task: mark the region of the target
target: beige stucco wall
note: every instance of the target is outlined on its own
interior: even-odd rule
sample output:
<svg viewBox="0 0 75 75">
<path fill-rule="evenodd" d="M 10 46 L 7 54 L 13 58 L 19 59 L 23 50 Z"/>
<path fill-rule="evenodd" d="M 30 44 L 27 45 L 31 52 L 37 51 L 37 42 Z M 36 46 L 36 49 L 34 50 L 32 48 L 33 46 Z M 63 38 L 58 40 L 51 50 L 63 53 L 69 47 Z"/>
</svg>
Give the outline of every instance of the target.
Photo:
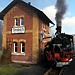
<svg viewBox="0 0 75 75">
<path fill-rule="evenodd" d="M 32 62 L 37 62 L 39 57 L 39 35 L 38 37 L 39 33 L 39 20 L 36 14 L 33 14 L 33 43 L 32 56 Z"/>
<path fill-rule="evenodd" d="M 7 19 L 7 15 L 5 15 L 4 18 L 4 22 L 3 29 L 2 40 L 2 48 L 5 47 L 6 47 L 6 31 Z"/>
</svg>

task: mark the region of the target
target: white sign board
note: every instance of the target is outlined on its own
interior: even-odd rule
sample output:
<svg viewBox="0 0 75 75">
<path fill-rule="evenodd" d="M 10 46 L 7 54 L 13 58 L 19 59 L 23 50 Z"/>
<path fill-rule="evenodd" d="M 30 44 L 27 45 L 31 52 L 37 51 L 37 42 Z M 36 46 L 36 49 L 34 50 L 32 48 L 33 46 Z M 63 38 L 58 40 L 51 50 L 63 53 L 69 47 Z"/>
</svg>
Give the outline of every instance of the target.
<svg viewBox="0 0 75 75">
<path fill-rule="evenodd" d="M 25 33 L 25 27 L 21 26 L 16 26 L 18 27 L 13 27 L 12 30 L 13 35 L 15 33 Z"/>
</svg>

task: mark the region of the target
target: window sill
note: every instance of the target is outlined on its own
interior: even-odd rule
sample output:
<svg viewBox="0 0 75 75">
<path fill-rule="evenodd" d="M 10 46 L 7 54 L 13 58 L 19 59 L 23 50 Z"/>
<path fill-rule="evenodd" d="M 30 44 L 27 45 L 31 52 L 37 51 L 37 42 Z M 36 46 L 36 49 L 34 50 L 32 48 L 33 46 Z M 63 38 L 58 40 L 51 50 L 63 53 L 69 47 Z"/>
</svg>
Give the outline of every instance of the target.
<svg viewBox="0 0 75 75">
<path fill-rule="evenodd" d="M 24 28 L 26 27 L 23 25 L 17 26 L 19 25 L 14 25 L 13 28 L 25 27 Z"/>
<path fill-rule="evenodd" d="M 10 53 L 13 55 L 25 55 L 25 53 Z"/>
</svg>

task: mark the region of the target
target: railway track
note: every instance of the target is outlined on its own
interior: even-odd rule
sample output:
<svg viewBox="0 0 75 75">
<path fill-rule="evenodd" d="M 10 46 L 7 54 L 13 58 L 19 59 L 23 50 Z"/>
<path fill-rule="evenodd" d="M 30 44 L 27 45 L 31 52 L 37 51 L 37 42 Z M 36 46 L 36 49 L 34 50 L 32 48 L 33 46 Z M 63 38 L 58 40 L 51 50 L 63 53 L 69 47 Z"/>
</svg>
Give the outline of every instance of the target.
<svg viewBox="0 0 75 75">
<path fill-rule="evenodd" d="M 58 68 L 54 65 L 56 65 L 56 62 L 52 63 L 54 64 L 51 64 L 50 68 L 43 74 L 46 75 L 59 75 L 61 68 Z"/>
<path fill-rule="evenodd" d="M 43 75 L 59 75 L 59 74 L 61 70 L 61 68 L 51 68 Z"/>
<path fill-rule="evenodd" d="M 60 75 L 64 75 L 64 73 L 68 68 L 68 66 L 64 66 L 61 70 L 59 74 Z"/>
<path fill-rule="evenodd" d="M 65 66 L 61 68 L 55 68 L 57 67 L 53 68 L 52 67 L 43 75 L 64 75 L 64 73 L 68 68 L 68 66 Z"/>
</svg>

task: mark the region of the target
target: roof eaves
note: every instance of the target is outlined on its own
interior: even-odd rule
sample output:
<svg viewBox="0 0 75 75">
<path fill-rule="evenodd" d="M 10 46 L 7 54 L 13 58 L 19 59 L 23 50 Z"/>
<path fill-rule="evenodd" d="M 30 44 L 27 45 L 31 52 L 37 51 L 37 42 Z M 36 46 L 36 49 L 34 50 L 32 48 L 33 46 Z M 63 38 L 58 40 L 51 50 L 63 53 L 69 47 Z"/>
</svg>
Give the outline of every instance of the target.
<svg viewBox="0 0 75 75">
<path fill-rule="evenodd" d="M 44 14 L 41 10 L 39 14 L 39 15 L 41 19 L 48 23 L 50 23 L 54 25 L 56 25 Z M 40 15 L 40 13 L 41 13 L 41 14 Z M 43 17 L 42 18 L 42 16 L 43 16 Z"/>
</svg>

